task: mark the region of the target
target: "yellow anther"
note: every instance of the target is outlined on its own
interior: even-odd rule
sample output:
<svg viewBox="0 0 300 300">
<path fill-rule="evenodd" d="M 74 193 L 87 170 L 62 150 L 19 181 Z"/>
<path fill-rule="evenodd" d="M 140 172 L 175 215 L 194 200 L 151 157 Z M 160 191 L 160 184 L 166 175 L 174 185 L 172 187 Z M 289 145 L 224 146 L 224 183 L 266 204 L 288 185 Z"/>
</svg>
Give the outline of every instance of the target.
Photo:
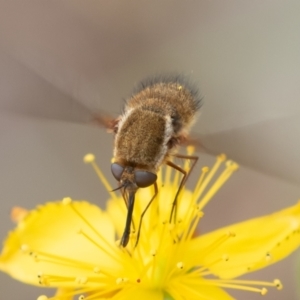
<svg viewBox="0 0 300 300">
<path fill-rule="evenodd" d="M 272 255 L 269 253 L 267 253 L 265 258 L 267 262 L 268 261 L 271 261 L 272 259 Z"/>
<path fill-rule="evenodd" d="M 201 218 L 204 216 L 204 212 L 202 211 L 197 211 L 197 216 Z"/>
<path fill-rule="evenodd" d="M 121 278 L 117 278 L 116 280 L 116 284 L 121 284 L 123 281 L 123 279 Z"/>
<path fill-rule="evenodd" d="M 117 278 L 116 281 L 117 284 L 125 283 L 128 282 L 128 278 Z"/>
<path fill-rule="evenodd" d="M 87 154 L 83 157 L 85 158 L 83 159 L 85 163 L 92 163 L 95 159 L 95 158 L 94 154 Z"/>
<path fill-rule="evenodd" d="M 209 170 L 209 167 L 206 166 L 202 168 L 202 172 L 205 173 L 209 172 L 210 168 Z"/>
<path fill-rule="evenodd" d="M 36 299 L 39 300 L 46 300 L 49 298 L 47 296 L 43 295 L 40 296 Z"/>
<path fill-rule="evenodd" d="M 226 254 L 225 253 L 222 257 L 222 260 L 226 262 L 227 261 L 229 260 L 229 256 Z"/>
<path fill-rule="evenodd" d="M 48 281 L 46 277 L 45 279 L 45 276 L 41 274 L 42 275 L 38 275 L 39 281 L 39 283 L 40 285 L 49 286 L 49 282 Z M 47 297 L 46 299 L 48 299 Z"/>
<path fill-rule="evenodd" d="M 227 236 L 231 237 L 235 237 L 236 235 L 236 233 L 231 231 L 228 231 L 227 234 Z"/>
<path fill-rule="evenodd" d="M 63 205 L 69 205 L 72 201 L 73 200 L 69 197 L 64 197 L 62 200 Z"/>
<path fill-rule="evenodd" d="M 229 160 L 226 162 L 226 166 L 231 168 L 233 170 L 237 170 L 239 167 L 239 165 L 233 161 Z"/>
<path fill-rule="evenodd" d="M 275 279 L 274 281 L 274 285 L 275 284 L 277 289 L 280 290 L 284 287 L 283 286 L 280 280 L 279 279 Z"/>
<path fill-rule="evenodd" d="M 221 154 L 217 156 L 217 159 L 220 161 L 225 161 L 226 159 L 226 155 L 225 154 Z"/>
<path fill-rule="evenodd" d="M 79 284 L 86 284 L 88 280 L 87 277 L 83 277 L 85 276 L 81 277 L 77 277 L 75 280 L 76 283 Z"/>
<path fill-rule="evenodd" d="M 187 152 L 188 153 L 186 154 L 191 155 L 195 152 L 195 147 L 193 146 L 187 146 L 187 150 L 186 148 Z"/>
<path fill-rule="evenodd" d="M 178 262 L 176 265 L 177 268 L 179 269 L 183 269 L 184 267 L 184 266 L 183 262 Z"/>
<path fill-rule="evenodd" d="M 261 295 L 266 295 L 268 291 L 266 288 L 262 288 L 261 291 Z"/>
<path fill-rule="evenodd" d="M 23 253 L 28 253 L 30 249 L 28 245 L 24 244 L 23 245 L 22 244 L 20 248 Z"/>
</svg>

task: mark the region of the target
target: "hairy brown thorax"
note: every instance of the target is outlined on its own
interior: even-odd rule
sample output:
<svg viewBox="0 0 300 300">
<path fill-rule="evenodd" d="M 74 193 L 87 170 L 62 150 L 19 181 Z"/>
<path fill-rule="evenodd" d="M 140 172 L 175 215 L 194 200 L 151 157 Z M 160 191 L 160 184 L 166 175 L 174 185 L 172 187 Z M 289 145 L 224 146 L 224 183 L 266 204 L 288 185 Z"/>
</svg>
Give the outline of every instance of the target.
<svg viewBox="0 0 300 300">
<path fill-rule="evenodd" d="M 182 174 L 182 178 L 172 204 L 170 215 L 170 222 L 176 221 L 176 215 L 177 199 L 180 191 L 188 178 L 188 174 L 186 171 L 169 160 L 169 155 L 174 154 L 178 157 L 193 160 L 189 171 L 191 171 L 197 161 L 198 157 L 192 156 L 184 156 L 175 154 L 177 146 L 183 143 L 187 137 L 188 132 L 195 118 L 196 113 L 200 106 L 200 101 L 196 91 L 192 88 L 181 77 L 172 77 L 158 77 L 141 83 L 137 90 L 133 93 L 132 97 L 127 101 L 123 114 L 116 119 L 107 123 L 110 130 L 115 132 L 114 151 L 114 161 L 111 165 L 111 170 L 113 175 L 118 182 L 127 207 L 127 216 L 123 235 L 120 242 L 121 247 L 126 247 L 129 241 L 136 192 L 140 188 L 154 186 L 154 193 L 145 208 L 141 214 L 140 221 L 137 229 L 136 246 L 138 242 L 141 229 L 142 219 L 146 212 L 158 193 L 157 176 L 157 171 L 163 162 L 175 169 Z M 101 118 L 100 122 L 106 121 Z"/>
<path fill-rule="evenodd" d="M 127 165 L 132 167 L 156 172 L 159 167 L 168 157 L 172 153 L 176 150 L 176 146 L 180 144 L 186 137 L 190 128 L 194 121 L 196 113 L 200 106 L 200 101 L 195 91 L 187 86 L 180 78 L 157 78 L 141 84 L 141 86 L 133 96 L 127 101 L 124 112 L 120 117 L 116 129 L 114 152 L 115 161 L 125 166 Z"/>
</svg>

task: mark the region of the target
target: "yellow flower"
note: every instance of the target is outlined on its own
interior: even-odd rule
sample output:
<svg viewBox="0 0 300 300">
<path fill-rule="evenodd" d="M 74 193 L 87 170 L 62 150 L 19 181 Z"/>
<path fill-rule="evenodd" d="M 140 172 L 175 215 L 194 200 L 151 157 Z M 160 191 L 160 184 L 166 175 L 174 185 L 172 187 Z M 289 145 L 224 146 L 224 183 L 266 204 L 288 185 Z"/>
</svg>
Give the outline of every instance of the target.
<svg viewBox="0 0 300 300">
<path fill-rule="evenodd" d="M 139 242 L 135 248 L 136 233 L 132 233 L 127 248 L 120 247 L 116 237 L 120 239 L 124 229 L 126 210 L 123 199 L 115 192 L 111 193 L 111 198 L 108 202 L 106 211 L 85 201 L 73 201 L 69 198 L 43 205 L 28 213 L 26 217 L 20 218 L 16 229 L 9 234 L 0 257 L 0 269 L 17 279 L 30 284 L 58 288 L 57 294 L 50 298 L 41 295 L 38 300 L 69 300 L 74 298 L 87 300 L 104 299 L 143 299 L 148 300 L 179 299 L 228 300 L 233 299 L 227 291 L 231 289 L 240 289 L 265 294 L 268 287 L 282 288 L 278 278 L 271 282 L 236 280 L 237 276 L 263 268 L 284 258 L 299 246 L 300 203 L 273 214 L 229 226 L 204 235 L 195 237 L 195 232 L 198 222 L 203 216 L 203 208 L 230 176 L 238 167 L 234 162 L 226 161 L 224 156 L 220 156 L 211 170 L 205 167 L 193 192 L 185 188 L 180 195 L 177 213 L 176 224 L 169 224 L 170 210 L 178 185 L 179 175 L 167 167 L 158 176 L 159 193 L 143 220 Z M 155 190 L 151 187 L 137 191 L 133 224 L 137 227 L 141 213 Z M 92 164 L 108 191 L 112 189 L 95 163 L 91 154 L 84 159 Z"/>
</svg>

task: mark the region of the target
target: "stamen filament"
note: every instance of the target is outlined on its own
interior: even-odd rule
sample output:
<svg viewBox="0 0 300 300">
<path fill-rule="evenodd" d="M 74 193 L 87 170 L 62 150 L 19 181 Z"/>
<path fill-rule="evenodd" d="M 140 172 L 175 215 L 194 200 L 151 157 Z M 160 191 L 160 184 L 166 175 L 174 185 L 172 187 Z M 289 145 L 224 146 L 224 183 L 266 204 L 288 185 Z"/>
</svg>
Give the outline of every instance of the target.
<svg viewBox="0 0 300 300">
<path fill-rule="evenodd" d="M 91 264 L 85 263 L 81 261 L 75 260 L 68 258 L 45 252 L 39 251 L 33 251 L 31 252 L 38 256 L 34 257 L 37 261 L 41 261 L 54 263 L 58 265 L 62 265 L 66 266 L 75 267 L 77 268 L 80 264 L 80 267 L 88 270 L 92 269 L 93 266 Z M 48 257 L 46 258 L 51 258 L 54 260 L 48 259 L 48 260 L 40 256 Z"/>
<path fill-rule="evenodd" d="M 163 182 L 162 178 L 163 178 L 162 170 L 160 169 L 157 173 L 157 183 L 159 187 L 161 186 Z"/>
<path fill-rule="evenodd" d="M 230 238 L 234 237 L 235 235 L 234 233 L 230 232 L 228 232 L 228 233 L 221 236 L 212 243 L 211 245 L 207 246 L 207 247 L 203 253 L 201 253 L 202 258 L 204 258 L 208 255 L 212 253 L 214 251 L 222 244 Z"/>
<path fill-rule="evenodd" d="M 115 292 L 117 293 L 117 292 L 121 289 L 116 286 L 115 287 L 108 289 L 102 290 L 104 291 L 98 291 L 98 289 L 96 293 L 96 291 L 90 295 L 89 295 L 84 298 L 84 300 L 88 300 L 97 299 L 102 296 L 108 295 Z"/>
<path fill-rule="evenodd" d="M 123 263 L 122 259 L 116 255 L 112 255 L 108 250 L 104 248 L 99 244 L 92 238 L 82 230 L 81 229 L 78 233 L 82 235 L 93 244 L 99 249 L 107 254 L 120 263 Z"/>
<path fill-rule="evenodd" d="M 236 284 L 233 282 L 232 284 L 223 282 L 218 280 L 203 280 L 203 284 L 201 281 L 197 280 L 191 280 L 187 278 L 183 278 L 182 282 L 185 282 L 187 285 L 191 284 L 195 284 L 199 285 L 208 286 L 208 285 L 221 287 L 226 288 L 236 289 L 241 290 L 255 292 L 263 295 L 268 291 L 264 288 L 258 288 L 247 286 Z"/>
<path fill-rule="evenodd" d="M 156 263 L 157 263 L 156 259 L 156 255 L 153 255 L 152 258 L 152 266 L 151 279 L 149 280 L 154 281 L 154 279 L 156 268 Z"/>
<path fill-rule="evenodd" d="M 124 298 L 124 294 L 129 293 L 129 291 L 135 288 L 135 286 L 129 285 L 125 285 L 127 286 L 122 286 L 122 293 L 118 293 L 111 298 L 111 299 L 116 300 L 121 300 L 119 299 L 123 300 Z"/>
<path fill-rule="evenodd" d="M 186 229 L 182 237 L 182 241 L 183 240 L 187 241 L 190 240 L 195 231 L 200 220 L 203 215 L 203 213 L 202 212 L 198 210 L 198 207 L 197 210 L 196 214 L 193 221 L 192 219 L 191 222 L 191 226 Z"/>
<path fill-rule="evenodd" d="M 259 281 L 249 280 L 245 280 L 225 279 L 218 279 L 214 280 L 209 280 L 212 282 L 230 283 L 237 284 L 250 285 L 263 286 L 276 287 L 282 284 L 281 283 L 279 280 L 274 280 L 273 282 Z"/>
<path fill-rule="evenodd" d="M 165 280 L 167 281 L 168 280 L 177 273 L 180 273 L 182 271 L 184 264 L 181 262 L 177 263 L 177 264 L 173 266 L 172 270 L 170 270 L 168 275 Z M 182 265 L 182 267 L 179 267 L 179 265 Z"/>
<path fill-rule="evenodd" d="M 209 183 L 219 168 L 223 161 L 224 162 L 226 158 L 226 156 L 224 155 L 219 155 L 214 165 L 210 171 L 208 173 L 201 186 L 199 186 L 199 190 L 195 190 L 194 195 L 195 193 L 195 199 L 199 199 L 203 192 L 206 188 Z"/>
<path fill-rule="evenodd" d="M 201 186 L 203 183 L 205 176 L 209 171 L 209 168 L 207 167 L 203 167 L 201 171 L 201 173 L 196 185 L 195 189 L 194 190 L 195 192 L 193 193 L 192 202 L 195 203 L 197 198 L 199 198 L 201 194 L 199 195 L 198 196 L 197 191 L 199 191 Z"/>
<path fill-rule="evenodd" d="M 151 266 L 153 266 L 154 269 L 154 264 L 153 260 L 155 256 L 156 255 L 152 255 L 152 256 L 148 263 L 145 264 L 142 270 L 142 271 L 139 276 L 140 281 L 142 281 L 147 272 L 149 271 Z M 153 275 L 154 274 L 150 275 L 153 276 Z M 152 271 L 153 273 L 153 270 Z"/>
<path fill-rule="evenodd" d="M 199 199 L 199 208 L 201 211 L 211 199 L 230 177 L 233 171 L 237 170 L 237 168 L 238 168 L 236 164 L 231 164 L 226 166 L 226 168 L 214 183 L 207 193 L 205 195 L 200 201 Z"/>
<path fill-rule="evenodd" d="M 81 213 L 76 209 L 74 205 L 72 205 L 72 202 L 68 204 L 70 205 L 70 206 L 73 210 L 88 226 L 100 239 L 114 254 L 115 252 L 115 257 L 118 257 L 117 249 L 116 248 L 112 246 L 112 244 L 107 241 L 100 233 L 98 229 L 97 231 L 96 229 Z M 112 256 L 113 256 L 111 252 L 108 253 Z"/>
<path fill-rule="evenodd" d="M 181 300 L 185 300 L 177 291 L 177 286 L 171 283 L 170 285 L 169 283 L 169 286 L 165 288 L 165 291 L 172 297 L 171 299 Z"/>
<path fill-rule="evenodd" d="M 86 156 L 85 154 L 84 161 L 86 163 L 90 163 L 95 171 L 98 177 L 108 192 L 112 191 L 113 189 L 109 183 L 99 167 L 95 161 L 95 158 L 93 154 L 87 154 Z M 113 197 L 111 198 L 117 199 L 117 196 L 115 192 L 112 192 L 109 194 Z"/>
<path fill-rule="evenodd" d="M 81 268 L 89 269 L 87 267 L 83 266 L 84 265 L 80 262 L 79 262 L 75 265 L 76 264 L 72 264 L 60 262 L 54 260 L 41 258 L 39 258 L 38 257 L 37 262 L 41 262 L 53 264 L 62 266 L 71 267 L 75 267 L 77 268 L 79 264 Z"/>
<path fill-rule="evenodd" d="M 220 262 L 224 260 L 224 258 L 217 258 L 217 259 L 209 263 L 204 266 L 194 270 L 185 276 L 187 276 L 187 278 L 198 278 L 199 276 L 203 277 L 203 276 L 211 274 L 211 271 L 208 269 Z"/>
<path fill-rule="evenodd" d="M 187 151 L 187 155 L 190 156 L 194 153 L 195 149 L 193 146 L 188 146 L 186 150 Z M 186 171 L 188 171 L 190 168 L 190 160 L 186 159 L 184 165 L 183 169 Z"/>
<path fill-rule="evenodd" d="M 178 245 L 176 253 L 174 253 L 174 257 L 176 255 L 176 259 L 177 257 L 177 253 L 181 253 L 181 252 L 186 245 L 185 245 L 184 241 L 186 241 L 190 240 L 192 236 L 195 231 L 200 219 L 203 215 L 203 213 L 199 211 L 198 210 L 198 209 L 194 207 L 192 208 L 196 209 L 196 213 L 194 217 L 193 218 L 191 217 L 187 219 L 191 220 L 187 223 L 186 228 L 183 232 L 179 242 Z M 190 214 L 188 211 L 187 215 L 192 214 L 194 214 L 191 212 Z M 189 209 L 190 211 L 190 207 L 191 207 L 190 205 Z"/>
<path fill-rule="evenodd" d="M 51 298 L 47 298 L 49 297 L 43 298 L 45 296 L 39 296 L 37 300 L 61 300 L 62 298 L 67 299 L 76 295 L 88 293 L 92 292 L 96 289 L 92 288 L 86 288 L 84 289 L 74 290 L 66 292 L 65 291 L 62 297 L 61 295 L 50 297 Z"/>
</svg>

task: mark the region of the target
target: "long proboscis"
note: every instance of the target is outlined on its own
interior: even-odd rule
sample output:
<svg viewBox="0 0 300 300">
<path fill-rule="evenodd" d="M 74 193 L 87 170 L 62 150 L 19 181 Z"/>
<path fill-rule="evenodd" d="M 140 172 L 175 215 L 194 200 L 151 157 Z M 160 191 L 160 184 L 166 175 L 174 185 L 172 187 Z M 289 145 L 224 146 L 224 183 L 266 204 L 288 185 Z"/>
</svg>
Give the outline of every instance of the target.
<svg viewBox="0 0 300 300">
<path fill-rule="evenodd" d="M 130 235 L 130 231 L 132 219 L 133 212 L 134 206 L 135 197 L 135 193 L 134 191 L 130 191 L 129 193 L 128 202 L 128 208 L 126 222 L 124 231 L 123 236 L 122 236 L 120 245 L 125 248 L 128 243 Z"/>
</svg>

